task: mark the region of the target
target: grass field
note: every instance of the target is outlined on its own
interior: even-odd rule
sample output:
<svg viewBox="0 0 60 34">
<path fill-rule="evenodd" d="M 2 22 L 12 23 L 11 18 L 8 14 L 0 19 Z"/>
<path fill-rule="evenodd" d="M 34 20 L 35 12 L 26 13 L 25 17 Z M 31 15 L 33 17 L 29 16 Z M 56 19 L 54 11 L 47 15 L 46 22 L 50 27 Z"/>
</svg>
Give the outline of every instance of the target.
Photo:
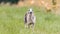
<svg viewBox="0 0 60 34">
<path fill-rule="evenodd" d="M 19 8 L 12 6 L 0 6 L 0 34 L 60 34 L 60 16 L 59 15 L 55 16 L 57 15 L 50 13 L 45 13 L 44 10 L 45 12 L 44 8 L 40 7 L 41 8 L 37 7 L 33 7 L 33 9 L 37 19 L 36 20 L 35 29 L 34 27 L 34 32 L 30 29 L 28 29 L 24 28 L 24 15 L 29 7 L 17 7 Z"/>
</svg>

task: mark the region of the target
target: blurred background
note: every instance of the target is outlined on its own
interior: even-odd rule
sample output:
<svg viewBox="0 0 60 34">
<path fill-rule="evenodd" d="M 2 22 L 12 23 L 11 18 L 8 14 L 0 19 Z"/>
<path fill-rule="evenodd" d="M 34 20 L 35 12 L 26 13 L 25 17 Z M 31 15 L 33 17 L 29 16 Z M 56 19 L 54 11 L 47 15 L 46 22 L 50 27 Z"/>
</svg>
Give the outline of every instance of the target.
<svg viewBox="0 0 60 34">
<path fill-rule="evenodd" d="M 60 34 L 60 0 L 0 0 L 0 34 Z M 26 29 L 24 26 L 24 16 L 27 11 L 29 8 L 32 8 L 36 17 L 36 22 L 35 27 L 33 32 L 32 29 Z"/>
<path fill-rule="evenodd" d="M 60 2 L 59 3 L 60 0 L 4 0 L 0 0 L 0 4 L 3 4 L 1 3 L 5 4 L 9 3 L 12 4 L 19 4 L 17 5 L 24 4 L 22 5 L 28 4 L 26 5 L 30 4 L 29 5 L 33 4 L 36 5 L 40 5 L 44 3 L 46 4 L 47 3 L 51 5 L 51 4 L 56 3 L 57 3 L 59 6 Z"/>
</svg>

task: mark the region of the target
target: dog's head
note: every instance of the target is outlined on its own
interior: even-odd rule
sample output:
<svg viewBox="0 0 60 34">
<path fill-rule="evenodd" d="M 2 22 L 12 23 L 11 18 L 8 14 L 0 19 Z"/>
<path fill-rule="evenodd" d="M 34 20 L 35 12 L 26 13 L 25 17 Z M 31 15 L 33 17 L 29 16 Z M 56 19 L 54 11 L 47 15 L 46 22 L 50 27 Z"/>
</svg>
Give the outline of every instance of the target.
<svg viewBox="0 0 60 34">
<path fill-rule="evenodd" d="M 33 12 L 32 8 L 31 7 L 28 11 L 29 14 L 32 14 Z"/>
</svg>

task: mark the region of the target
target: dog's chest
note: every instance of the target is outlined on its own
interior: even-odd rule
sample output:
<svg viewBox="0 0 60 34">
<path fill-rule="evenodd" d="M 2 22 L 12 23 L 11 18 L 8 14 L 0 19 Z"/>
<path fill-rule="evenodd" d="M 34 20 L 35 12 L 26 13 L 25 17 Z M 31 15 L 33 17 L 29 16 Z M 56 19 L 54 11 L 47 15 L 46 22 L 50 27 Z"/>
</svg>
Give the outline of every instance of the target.
<svg viewBox="0 0 60 34">
<path fill-rule="evenodd" d="M 28 20 L 27 18 L 28 22 L 32 22 L 32 15 L 28 15 Z"/>
</svg>

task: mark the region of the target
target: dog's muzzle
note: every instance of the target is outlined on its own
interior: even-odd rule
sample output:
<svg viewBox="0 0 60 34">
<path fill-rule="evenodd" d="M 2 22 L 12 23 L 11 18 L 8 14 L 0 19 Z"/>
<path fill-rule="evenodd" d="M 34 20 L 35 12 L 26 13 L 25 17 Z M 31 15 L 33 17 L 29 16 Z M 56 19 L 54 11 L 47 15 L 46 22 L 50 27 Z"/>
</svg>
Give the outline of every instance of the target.
<svg viewBox="0 0 60 34">
<path fill-rule="evenodd" d="M 32 14 L 32 12 L 29 13 Z"/>
</svg>

